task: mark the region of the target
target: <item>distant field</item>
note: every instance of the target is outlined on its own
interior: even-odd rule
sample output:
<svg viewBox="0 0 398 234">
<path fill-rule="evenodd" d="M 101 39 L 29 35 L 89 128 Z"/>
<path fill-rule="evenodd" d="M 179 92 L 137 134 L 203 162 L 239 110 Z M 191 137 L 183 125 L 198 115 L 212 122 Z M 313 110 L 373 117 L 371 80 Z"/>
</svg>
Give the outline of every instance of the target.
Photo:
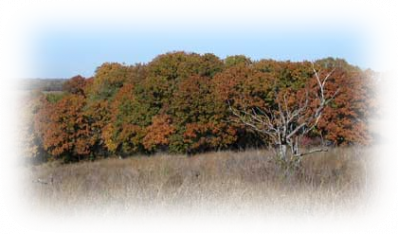
<svg viewBox="0 0 398 234">
<path fill-rule="evenodd" d="M 62 91 L 62 88 L 63 84 L 68 80 L 66 79 L 48 79 L 36 78 L 34 79 L 22 79 L 19 84 L 18 89 L 21 90 L 31 90 L 50 91 Z"/>
<path fill-rule="evenodd" d="M 56 212 L 61 210 L 71 212 L 92 210 L 99 212 L 119 211 L 127 212 L 141 210 L 173 210 L 178 209 L 210 212 L 217 209 L 244 209 L 263 212 L 333 212 L 341 209 L 346 210 L 354 209 L 360 205 L 369 192 L 370 171 L 368 162 L 370 149 L 348 148 L 335 148 L 328 151 L 308 156 L 303 160 L 302 168 L 286 176 L 272 156 L 272 152 L 261 150 L 250 150 L 242 152 L 217 152 L 198 155 L 192 157 L 164 155 L 133 157 L 126 159 L 111 158 L 97 161 L 72 164 L 64 164 L 53 162 L 35 166 L 26 166 L 26 181 L 31 189 L 29 196 L 30 204 L 35 208 Z"/>
<path fill-rule="evenodd" d="M 19 97 L 29 95 L 29 93 L 32 91 L 26 90 L 3 90 L 1 91 L 13 97 Z M 63 94 L 63 91 L 43 91 L 44 94 Z"/>
</svg>

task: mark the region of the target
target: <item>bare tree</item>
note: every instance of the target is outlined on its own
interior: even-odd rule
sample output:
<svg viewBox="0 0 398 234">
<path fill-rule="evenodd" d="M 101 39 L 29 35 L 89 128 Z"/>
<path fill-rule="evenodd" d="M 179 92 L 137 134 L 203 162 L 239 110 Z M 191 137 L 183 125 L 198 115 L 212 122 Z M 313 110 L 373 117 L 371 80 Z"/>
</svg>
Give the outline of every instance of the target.
<svg viewBox="0 0 398 234">
<path fill-rule="evenodd" d="M 312 93 L 312 98 L 309 97 L 309 89 L 306 87 L 305 94 L 301 101 L 297 102 L 293 105 L 289 104 L 288 98 L 295 93 L 275 93 L 276 101 L 276 108 L 245 107 L 235 108 L 231 105 L 228 106 L 230 110 L 240 123 L 268 137 L 274 146 L 277 146 L 279 158 L 288 162 L 288 151 L 290 148 L 291 158 L 300 160 L 301 156 L 316 152 L 323 151 L 323 148 L 302 153 L 300 150 L 300 141 L 301 137 L 307 134 L 316 127 L 326 106 L 339 93 L 339 88 L 331 95 L 327 99 L 325 92 L 325 87 L 334 70 L 328 73 L 322 79 L 312 63 L 312 67 L 317 84 L 318 92 Z M 316 107 L 310 107 L 310 102 L 316 101 L 313 99 L 317 99 L 317 103 Z"/>
</svg>

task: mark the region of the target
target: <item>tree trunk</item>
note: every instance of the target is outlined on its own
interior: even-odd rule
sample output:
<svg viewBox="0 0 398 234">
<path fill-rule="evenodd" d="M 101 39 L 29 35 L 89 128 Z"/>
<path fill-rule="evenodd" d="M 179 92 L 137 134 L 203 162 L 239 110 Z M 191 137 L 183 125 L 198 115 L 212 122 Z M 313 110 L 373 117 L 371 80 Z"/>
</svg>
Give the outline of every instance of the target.
<svg viewBox="0 0 398 234">
<path fill-rule="evenodd" d="M 279 153 L 280 159 L 285 160 L 286 160 L 287 156 L 287 145 L 285 144 L 280 144 L 279 147 Z"/>
<path fill-rule="evenodd" d="M 296 156 L 300 155 L 299 148 L 299 141 L 298 137 L 294 140 L 293 147 L 293 155 Z"/>
</svg>

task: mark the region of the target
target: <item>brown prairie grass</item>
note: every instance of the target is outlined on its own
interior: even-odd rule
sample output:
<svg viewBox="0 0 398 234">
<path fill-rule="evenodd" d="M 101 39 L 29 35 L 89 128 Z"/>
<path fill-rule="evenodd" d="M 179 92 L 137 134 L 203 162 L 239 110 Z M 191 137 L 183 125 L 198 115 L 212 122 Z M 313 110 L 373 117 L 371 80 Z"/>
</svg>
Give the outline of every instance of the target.
<svg viewBox="0 0 398 234">
<path fill-rule="evenodd" d="M 225 209 L 276 212 L 328 212 L 340 209 L 356 209 L 368 192 L 369 177 L 368 162 L 369 149 L 351 148 L 335 148 L 328 151 L 306 156 L 303 160 L 300 168 L 287 175 L 283 172 L 270 151 L 258 150 L 215 152 L 188 157 L 183 155 L 172 155 L 138 156 L 121 160 L 116 158 L 105 159 L 93 162 L 86 162 L 71 164 L 63 164 L 55 162 L 37 166 L 26 166 L 27 180 L 30 188 L 29 199 L 31 204 L 44 210 L 57 211 L 77 211 L 88 210 L 101 212 L 113 210 L 125 212 L 143 210 L 186 210 L 211 212 L 216 210 Z M 48 184 L 31 182 L 39 178 L 44 181 L 49 181 Z"/>
</svg>

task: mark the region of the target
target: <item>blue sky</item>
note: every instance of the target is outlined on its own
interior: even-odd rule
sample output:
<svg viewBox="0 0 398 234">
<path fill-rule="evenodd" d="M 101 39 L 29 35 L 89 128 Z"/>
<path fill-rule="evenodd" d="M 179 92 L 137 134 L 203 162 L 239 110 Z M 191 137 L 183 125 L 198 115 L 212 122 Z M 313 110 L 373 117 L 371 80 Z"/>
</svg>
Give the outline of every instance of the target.
<svg viewBox="0 0 398 234">
<path fill-rule="evenodd" d="M 376 70 L 383 70 L 397 67 L 396 44 L 393 27 L 387 16 L 375 7 L 358 3 L 328 2 L 58 2 L 54 3 L 41 3 L 24 7 L 14 14 L 7 24 L 4 33 L 1 60 L 1 77 L 15 77 L 68 78 L 78 74 L 85 76 L 93 75 L 96 68 L 105 62 L 117 62 L 131 64 L 150 61 L 159 54 L 181 50 L 200 53 L 213 53 L 222 58 L 228 55 L 244 54 L 255 60 L 266 58 L 297 61 L 304 60 L 313 60 L 330 56 L 342 58 L 355 65 Z"/>
</svg>

